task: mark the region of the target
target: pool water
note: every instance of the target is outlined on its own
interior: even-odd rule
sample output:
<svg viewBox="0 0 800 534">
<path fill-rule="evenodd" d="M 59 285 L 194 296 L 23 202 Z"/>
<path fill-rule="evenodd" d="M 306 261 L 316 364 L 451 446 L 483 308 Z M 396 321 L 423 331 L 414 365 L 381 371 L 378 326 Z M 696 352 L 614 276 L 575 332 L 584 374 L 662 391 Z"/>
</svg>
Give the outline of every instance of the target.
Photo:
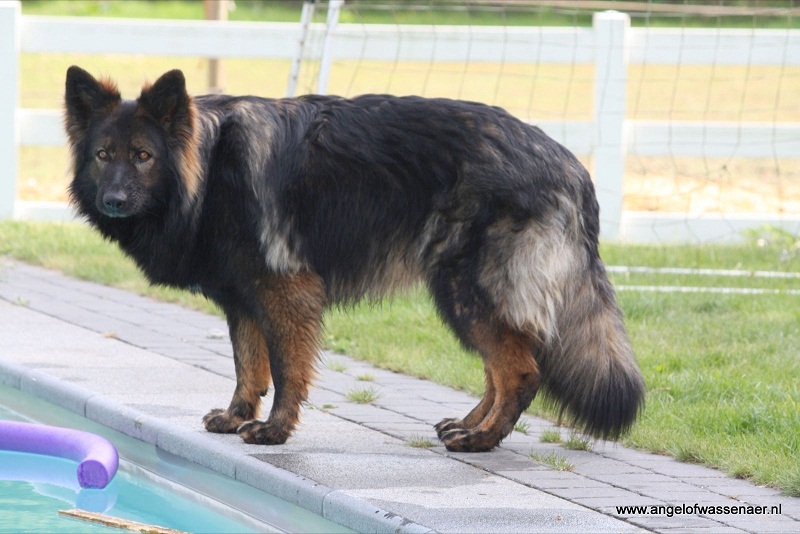
<svg viewBox="0 0 800 534">
<path fill-rule="evenodd" d="M 0 384 L 0 419 L 31 421 L 83 430 L 101 435 L 115 444 L 120 456 L 120 468 L 111 483 L 103 490 L 80 488 L 76 474 L 77 462 L 34 454 L 0 451 L 0 533 L 42 532 L 97 533 L 123 532 L 119 529 L 60 515 L 59 510 L 78 509 L 161 527 L 196 533 L 295 532 L 352 532 L 309 511 L 128 436 L 115 431 L 12 388 Z"/>
<path fill-rule="evenodd" d="M 83 490 L 75 483 L 73 488 L 70 484 L 61 485 L 55 481 L 69 482 L 69 478 L 75 478 L 75 462 L 62 459 L 22 453 L 0 452 L 0 466 L 16 466 L 16 473 L 31 474 L 40 481 L 16 480 L 0 480 L 0 532 L 120 532 L 116 529 L 60 515 L 57 511 L 76 508 L 189 532 L 256 532 L 255 522 L 246 522 L 203 507 L 169 491 L 169 489 L 151 481 L 144 480 L 124 468 L 104 490 Z M 6 469 L 0 467 L 0 478 L 6 478 Z"/>
</svg>

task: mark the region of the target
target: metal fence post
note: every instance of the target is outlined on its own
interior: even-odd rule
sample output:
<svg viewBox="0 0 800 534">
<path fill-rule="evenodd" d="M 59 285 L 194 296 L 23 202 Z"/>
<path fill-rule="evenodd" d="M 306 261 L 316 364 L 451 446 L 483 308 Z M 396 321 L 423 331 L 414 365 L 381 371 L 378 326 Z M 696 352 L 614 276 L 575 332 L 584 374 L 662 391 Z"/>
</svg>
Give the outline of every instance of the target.
<svg viewBox="0 0 800 534">
<path fill-rule="evenodd" d="M 286 96 L 291 97 L 296 96 L 296 92 L 298 80 L 306 44 L 309 34 L 309 27 L 313 19 L 316 0 L 305 0 L 302 8 L 300 22 L 300 36 L 295 56 L 292 62 L 289 78 Z"/>
<path fill-rule="evenodd" d="M 596 136 L 593 155 L 595 188 L 600 206 L 601 234 L 604 239 L 613 240 L 618 238 L 621 232 L 623 180 L 625 168 L 626 142 L 625 134 L 628 67 L 628 30 L 631 26 L 628 14 L 612 11 L 594 13 L 593 20 L 595 51 L 594 118 Z"/>
<path fill-rule="evenodd" d="M 326 27 L 321 56 L 320 61 L 320 69 L 319 73 L 317 93 L 322 95 L 327 94 L 327 88 L 329 79 L 332 57 L 333 36 L 339 19 L 340 11 L 345 2 L 344 0 L 330 0 L 328 7 Z"/>
<path fill-rule="evenodd" d="M 19 101 L 19 68 L 20 36 L 19 31 L 21 11 L 21 3 L 15 0 L 0 0 L 0 118 L 0 189 L 0 219 L 8 219 L 13 217 L 16 198 L 17 165 L 19 140 L 17 117 L 17 108 Z"/>
</svg>

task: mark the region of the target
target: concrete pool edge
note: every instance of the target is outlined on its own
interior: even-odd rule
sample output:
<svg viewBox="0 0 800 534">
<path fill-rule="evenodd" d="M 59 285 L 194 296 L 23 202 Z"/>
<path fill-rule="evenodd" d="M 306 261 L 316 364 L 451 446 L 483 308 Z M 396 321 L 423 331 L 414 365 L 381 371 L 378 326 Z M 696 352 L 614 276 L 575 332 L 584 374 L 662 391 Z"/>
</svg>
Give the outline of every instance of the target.
<svg viewBox="0 0 800 534">
<path fill-rule="evenodd" d="M 167 452 L 191 461 L 308 510 L 328 520 L 359 532 L 429 533 L 433 530 L 403 517 L 289 471 L 258 460 L 244 453 L 235 453 L 223 443 L 217 442 L 209 435 L 177 428 L 158 418 L 35 369 L 0 359 L 0 383 L 54 404 L 124 434 L 154 445 Z"/>
</svg>

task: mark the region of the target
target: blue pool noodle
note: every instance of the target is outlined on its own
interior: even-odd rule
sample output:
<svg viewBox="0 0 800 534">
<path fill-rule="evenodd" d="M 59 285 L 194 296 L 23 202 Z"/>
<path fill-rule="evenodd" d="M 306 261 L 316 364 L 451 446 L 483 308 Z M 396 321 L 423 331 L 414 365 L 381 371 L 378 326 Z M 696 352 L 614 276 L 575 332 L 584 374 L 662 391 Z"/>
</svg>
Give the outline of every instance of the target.
<svg viewBox="0 0 800 534">
<path fill-rule="evenodd" d="M 79 485 L 83 488 L 105 488 L 116 474 L 119 464 L 118 452 L 112 443 L 98 435 L 78 430 L 39 424 L 0 420 L 0 450 L 6 450 L 60 457 L 79 462 L 77 473 Z"/>
</svg>

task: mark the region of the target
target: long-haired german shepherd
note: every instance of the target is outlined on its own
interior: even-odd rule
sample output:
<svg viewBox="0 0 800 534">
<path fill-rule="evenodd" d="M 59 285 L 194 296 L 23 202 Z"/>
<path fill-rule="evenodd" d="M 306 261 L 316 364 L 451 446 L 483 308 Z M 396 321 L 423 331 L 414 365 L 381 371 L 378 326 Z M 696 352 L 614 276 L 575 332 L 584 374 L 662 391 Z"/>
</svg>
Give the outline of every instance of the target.
<svg viewBox="0 0 800 534">
<path fill-rule="evenodd" d="M 500 443 L 539 391 L 584 431 L 596 437 L 615 438 L 631 426 L 643 404 L 644 384 L 626 335 L 621 314 L 598 253 L 599 210 L 588 172 L 566 148 L 499 108 L 455 100 L 368 95 L 350 99 L 326 96 L 273 99 L 211 95 L 190 98 L 182 72 L 174 69 L 143 89 L 137 100 L 122 100 L 115 84 L 73 66 L 67 71 L 65 124 L 75 170 L 69 193 L 78 211 L 136 261 L 152 283 L 199 290 L 225 310 L 233 347 L 237 382 L 230 407 L 209 412 L 203 419 L 207 431 L 238 434 L 248 443 L 281 444 L 292 434 L 314 373 L 325 307 L 383 295 L 421 280 L 428 288 L 442 318 L 465 346 L 483 357 L 487 385 L 483 399 L 464 419 L 445 419 L 435 426 L 440 440 L 452 451 L 488 451 Z M 258 420 L 260 403 L 271 382 L 275 388 L 272 409 L 266 421 Z"/>
</svg>

